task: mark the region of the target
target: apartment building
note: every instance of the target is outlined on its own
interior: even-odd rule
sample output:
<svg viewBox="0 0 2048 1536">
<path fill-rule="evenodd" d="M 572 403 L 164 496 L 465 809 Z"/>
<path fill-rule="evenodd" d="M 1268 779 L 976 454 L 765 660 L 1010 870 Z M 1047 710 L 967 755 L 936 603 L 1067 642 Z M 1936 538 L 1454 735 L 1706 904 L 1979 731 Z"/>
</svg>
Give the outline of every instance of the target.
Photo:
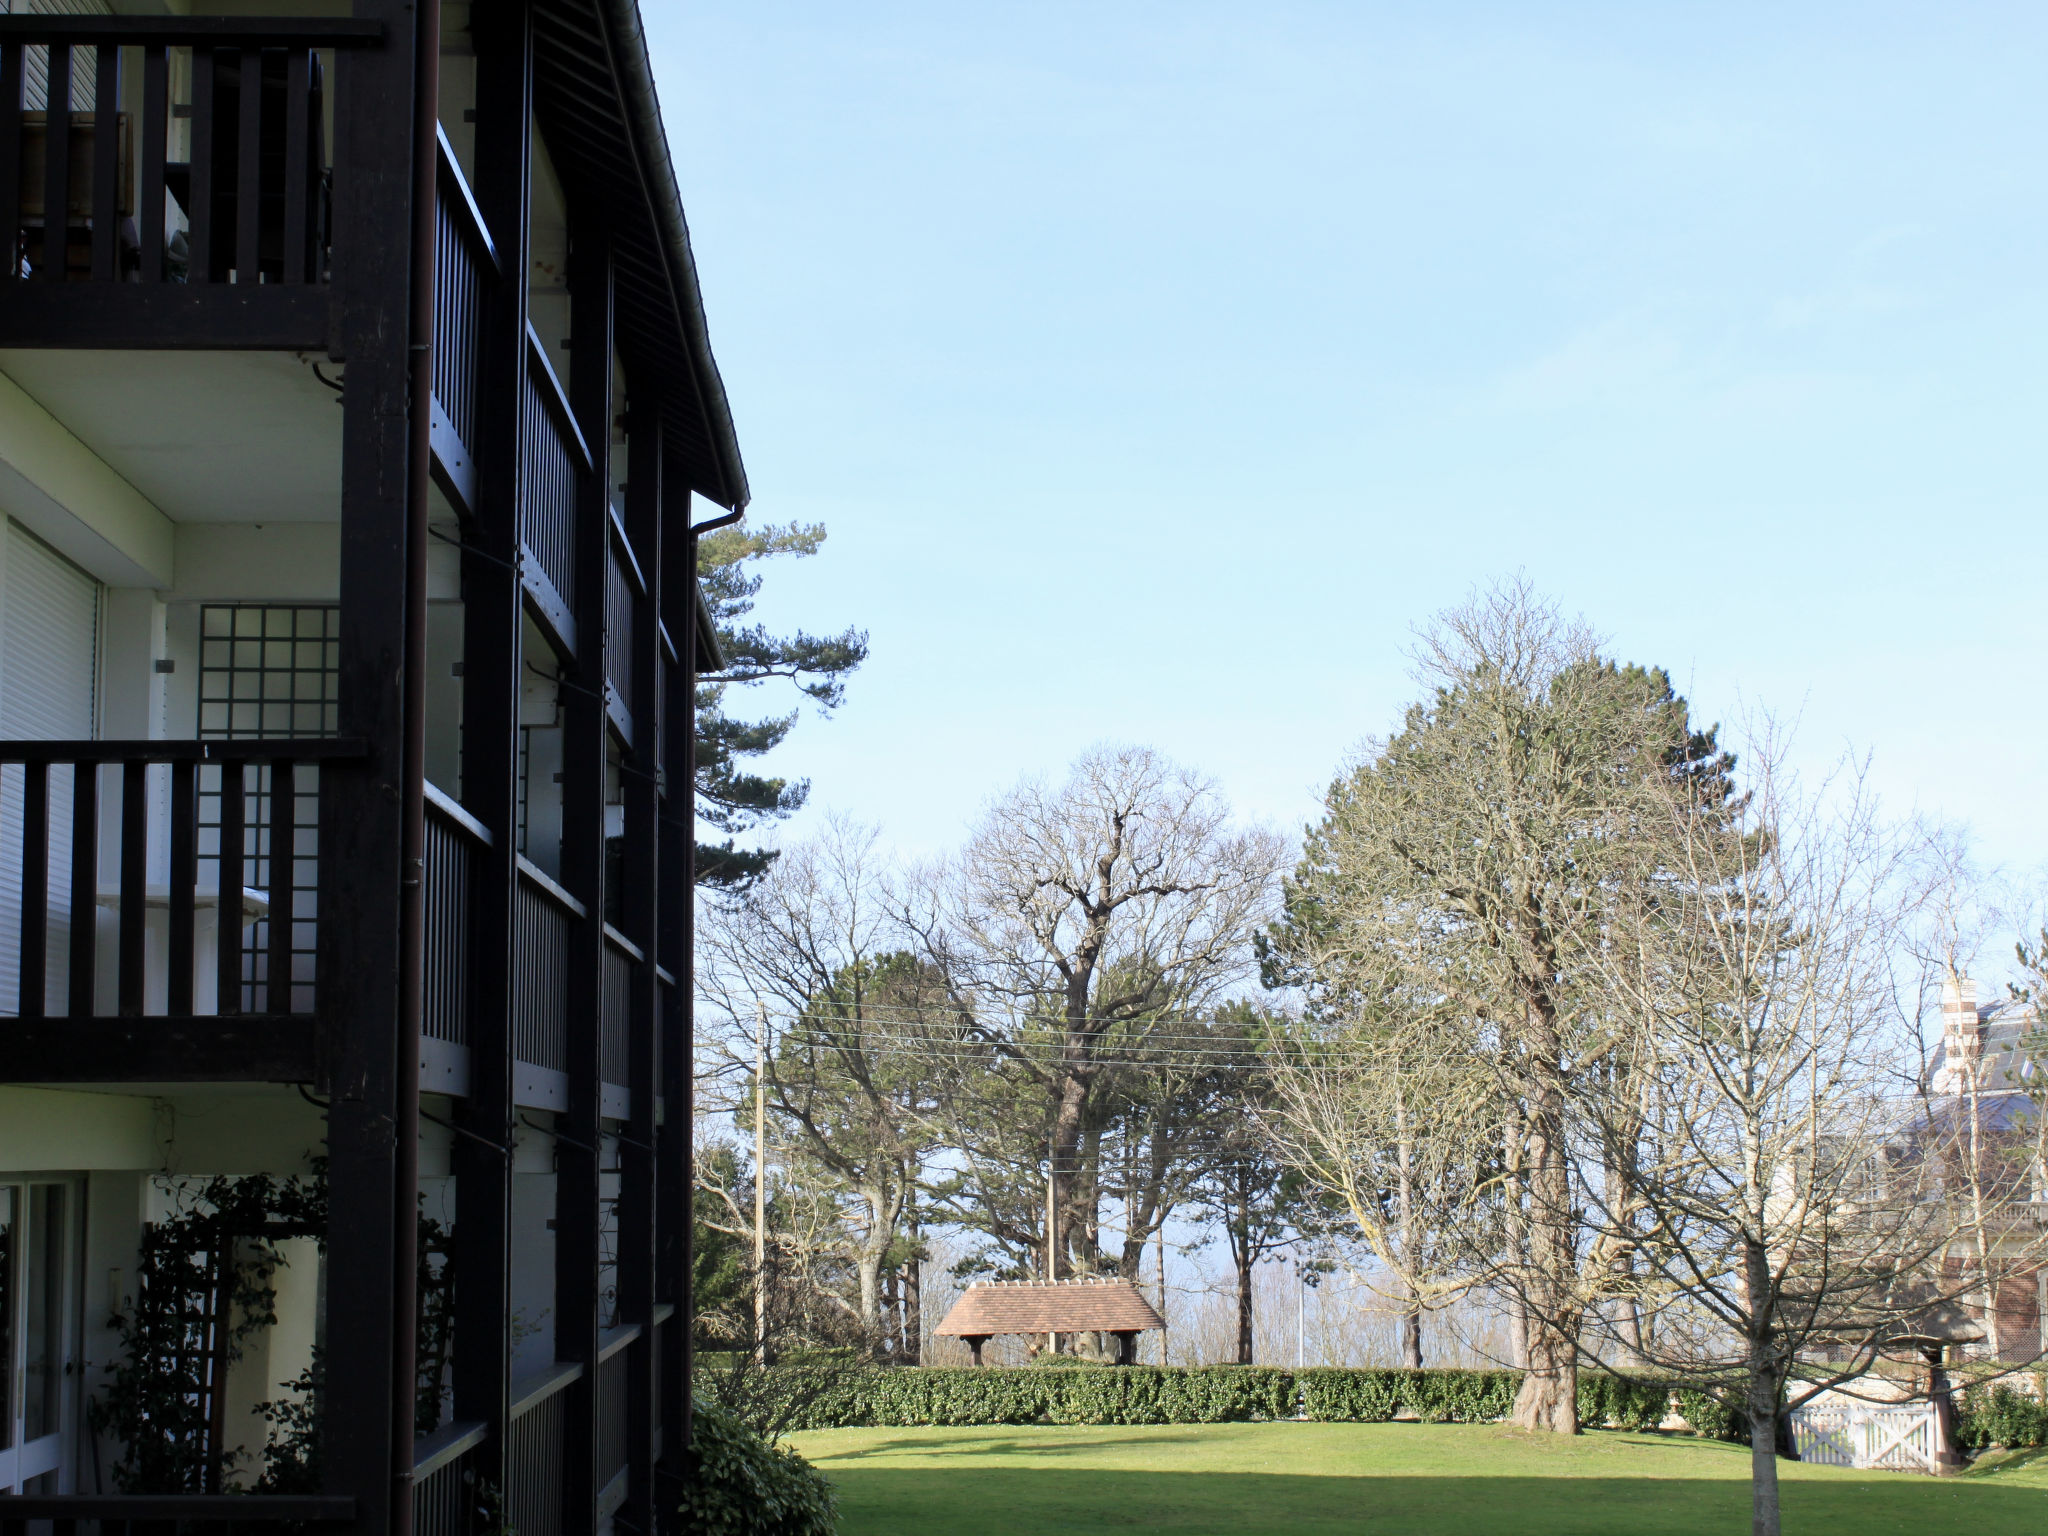
<svg viewBox="0 0 2048 1536">
<path fill-rule="evenodd" d="M 693 680 L 718 660 L 694 572 L 698 532 L 744 509 L 748 487 L 714 360 L 635 0 L 222 0 L 80 0 L 0 17 L 0 432 L 0 1530 L 90 1528 L 563 1533 L 668 1530 L 686 1434 Z"/>
</svg>

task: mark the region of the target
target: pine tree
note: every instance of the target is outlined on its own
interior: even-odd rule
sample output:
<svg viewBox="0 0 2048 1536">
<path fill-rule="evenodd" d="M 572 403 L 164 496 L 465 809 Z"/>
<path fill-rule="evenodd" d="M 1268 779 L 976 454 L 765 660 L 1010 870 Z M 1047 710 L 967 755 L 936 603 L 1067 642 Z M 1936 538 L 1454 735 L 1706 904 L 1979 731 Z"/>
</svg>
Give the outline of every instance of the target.
<svg viewBox="0 0 2048 1536">
<path fill-rule="evenodd" d="M 797 723 L 801 708 L 752 720 L 727 713 L 729 690 L 753 688 L 779 679 L 792 685 L 824 715 L 843 703 L 846 679 L 868 656 L 867 633 L 850 627 L 837 635 L 771 634 L 762 624 L 747 622 L 763 578 L 754 570 L 757 562 L 780 556 L 807 557 L 817 553 L 827 534 L 821 524 L 749 527 L 739 525 L 715 531 L 701 541 L 698 552 L 699 579 L 724 662 L 723 670 L 699 678 L 696 694 L 697 732 L 695 780 L 698 821 L 725 836 L 721 842 L 697 841 L 697 882 L 729 888 L 750 884 L 774 859 L 773 851 L 738 847 L 734 838 L 791 815 L 806 802 L 810 782 L 755 772 L 748 765 L 780 746 Z"/>
</svg>

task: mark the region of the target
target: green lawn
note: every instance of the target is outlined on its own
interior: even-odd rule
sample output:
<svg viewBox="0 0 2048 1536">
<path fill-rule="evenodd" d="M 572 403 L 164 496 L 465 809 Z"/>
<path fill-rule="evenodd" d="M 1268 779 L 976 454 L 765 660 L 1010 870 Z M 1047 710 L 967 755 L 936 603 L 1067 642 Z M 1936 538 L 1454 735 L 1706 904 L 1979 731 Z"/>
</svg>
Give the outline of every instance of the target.
<svg viewBox="0 0 2048 1536">
<path fill-rule="evenodd" d="M 1194 1426 L 1052 1427 L 835 1430 L 795 1435 L 791 1442 L 834 1480 L 842 1507 L 842 1536 L 1042 1536 L 1046 1533 L 1145 1531 L 1207 1536 L 1229 1533 L 1385 1533 L 1389 1536 L 1686 1536 L 1748 1532 L 1747 1448 L 1659 1435 L 1603 1432 L 1556 1440 L 1492 1426 L 1267 1423 Z M 1786 1465 L 1783 1498 L 1787 1536 L 1897 1532 L 1921 1536 L 2041 1536 L 2048 1531 L 2048 1457 L 2037 1452 L 1949 1479 Z"/>
</svg>

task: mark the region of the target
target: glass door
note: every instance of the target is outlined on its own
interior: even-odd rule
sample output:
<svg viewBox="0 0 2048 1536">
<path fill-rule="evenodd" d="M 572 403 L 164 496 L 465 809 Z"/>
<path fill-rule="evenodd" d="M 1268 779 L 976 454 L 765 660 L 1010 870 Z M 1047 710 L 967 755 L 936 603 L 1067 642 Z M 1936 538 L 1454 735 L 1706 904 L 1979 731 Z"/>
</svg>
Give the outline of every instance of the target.
<svg viewBox="0 0 2048 1536">
<path fill-rule="evenodd" d="M 69 1303 L 76 1292 L 76 1185 L 60 1180 L 0 1181 L 0 1492 L 66 1492 L 74 1402 L 75 1307 Z"/>
</svg>

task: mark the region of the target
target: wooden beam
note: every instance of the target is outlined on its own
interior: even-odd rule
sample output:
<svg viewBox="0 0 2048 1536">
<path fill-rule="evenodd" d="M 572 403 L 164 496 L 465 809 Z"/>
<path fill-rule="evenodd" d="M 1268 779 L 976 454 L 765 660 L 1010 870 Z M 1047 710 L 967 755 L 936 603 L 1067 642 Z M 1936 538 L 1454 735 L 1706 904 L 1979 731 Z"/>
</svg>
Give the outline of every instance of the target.
<svg viewBox="0 0 2048 1536">
<path fill-rule="evenodd" d="M 317 1073 L 314 1020 L 306 1015 L 243 1014 L 224 1016 L 162 1017 L 98 1016 L 0 1020 L 0 1082 L 19 1084 L 72 1084 L 242 1082 L 312 1083 Z"/>
<path fill-rule="evenodd" d="M 228 350 L 329 352 L 329 290 L 318 285 L 172 283 L 25 283 L 0 279 L 0 345 L 16 348 L 84 348 L 118 350 Z"/>
</svg>

